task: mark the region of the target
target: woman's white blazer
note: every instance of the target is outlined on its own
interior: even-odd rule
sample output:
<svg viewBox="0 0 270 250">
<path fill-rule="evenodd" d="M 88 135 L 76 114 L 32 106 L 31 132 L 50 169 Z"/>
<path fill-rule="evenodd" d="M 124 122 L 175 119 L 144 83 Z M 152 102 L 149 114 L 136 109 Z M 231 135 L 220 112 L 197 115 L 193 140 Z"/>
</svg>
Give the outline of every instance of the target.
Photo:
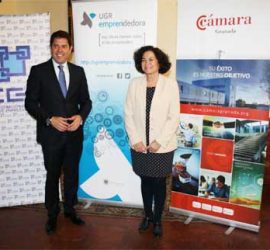
<svg viewBox="0 0 270 250">
<path fill-rule="evenodd" d="M 150 112 L 149 142 L 156 140 L 161 146 L 157 153 L 164 153 L 172 151 L 177 148 L 176 132 L 178 128 L 179 124 L 180 103 L 179 102 L 179 92 L 178 85 L 176 81 L 159 74 L 158 80 L 152 101 Z M 146 93 L 147 83 L 146 76 L 134 78 L 130 82 L 126 98 L 124 114 L 125 120 L 125 125 L 131 147 L 137 143 L 142 141 L 146 146 Z"/>
</svg>

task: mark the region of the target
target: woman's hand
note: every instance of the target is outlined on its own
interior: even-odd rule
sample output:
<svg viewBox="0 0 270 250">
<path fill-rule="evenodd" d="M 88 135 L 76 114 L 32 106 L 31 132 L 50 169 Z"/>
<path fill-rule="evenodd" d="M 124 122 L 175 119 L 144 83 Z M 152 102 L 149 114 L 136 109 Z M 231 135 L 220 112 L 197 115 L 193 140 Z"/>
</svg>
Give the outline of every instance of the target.
<svg viewBox="0 0 270 250">
<path fill-rule="evenodd" d="M 151 143 L 147 148 L 150 153 L 155 153 L 160 149 L 161 145 L 155 140 L 152 142 Z"/>
<path fill-rule="evenodd" d="M 141 142 L 137 143 L 133 145 L 133 149 L 137 152 L 145 153 L 147 150 L 146 146 L 142 143 L 144 142 Z"/>
</svg>

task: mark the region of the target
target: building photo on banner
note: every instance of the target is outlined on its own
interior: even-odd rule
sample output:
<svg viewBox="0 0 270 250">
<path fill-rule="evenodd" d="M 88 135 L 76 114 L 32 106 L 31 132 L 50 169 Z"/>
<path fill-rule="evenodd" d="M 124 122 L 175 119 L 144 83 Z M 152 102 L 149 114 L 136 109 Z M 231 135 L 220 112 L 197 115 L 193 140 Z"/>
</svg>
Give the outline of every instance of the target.
<svg viewBox="0 0 270 250">
<path fill-rule="evenodd" d="M 36 142 L 36 123 L 26 112 L 24 106 L 26 83 L 29 72 L 32 65 L 37 64 L 50 57 L 49 43 L 50 31 L 50 15 L 47 13 L 39 14 L 13 15 L 4 15 L 0 16 L 0 87 L 0 157 L 1 161 L 0 168 L 0 207 L 39 203 L 44 203 L 45 170 L 43 164 L 43 159 L 40 146 Z"/>
<path fill-rule="evenodd" d="M 216 4 L 213 0 L 207 0 L 202 4 L 196 3 L 197 9 L 192 8 L 196 1 L 182 0 L 178 2 L 178 31 L 176 75 L 180 93 L 180 119 L 178 137 L 178 147 L 174 154 L 170 211 L 204 219 L 231 226 L 258 232 L 260 227 L 260 214 L 267 146 L 267 138 L 269 126 L 269 106 L 270 80 L 269 76 L 270 64 L 268 49 L 269 39 L 264 39 L 269 22 L 267 11 L 259 10 L 253 7 L 254 1 L 248 0 L 250 8 L 240 8 L 241 4 L 234 1 Z M 191 44 L 194 39 L 201 41 L 195 49 Z M 261 1 L 266 9 L 270 7 L 269 1 Z M 249 34 L 249 38 L 245 39 L 245 34 Z"/>
<path fill-rule="evenodd" d="M 133 61 L 133 54 L 135 50 L 144 45 L 155 45 L 157 36 L 157 0 L 139 1 L 127 0 L 129 1 L 107 1 L 105 6 L 103 1 L 86 1 L 82 2 L 72 1 L 74 36 L 74 50 L 76 63 L 84 67 L 93 103 L 93 108 L 85 123 L 84 130 L 84 141 L 82 157 L 80 163 L 80 173 L 78 197 L 89 201 L 102 202 L 134 206 L 142 206 L 142 201 L 140 190 L 140 179 L 132 170 L 129 145 L 124 125 L 123 114 L 124 101 L 130 79 L 140 74 L 135 69 Z"/>
</svg>

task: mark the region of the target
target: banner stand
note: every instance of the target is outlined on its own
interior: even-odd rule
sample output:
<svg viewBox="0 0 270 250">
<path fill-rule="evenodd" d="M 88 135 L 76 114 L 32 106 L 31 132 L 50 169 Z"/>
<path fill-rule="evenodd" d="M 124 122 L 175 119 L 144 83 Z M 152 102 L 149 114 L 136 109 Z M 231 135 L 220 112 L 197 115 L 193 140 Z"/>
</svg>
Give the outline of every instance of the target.
<svg viewBox="0 0 270 250">
<path fill-rule="evenodd" d="M 234 229 L 235 228 L 239 228 L 252 231 L 258 233 L 260 227 L 258 226 L 245 223 L 237 222 L 239 221 L 234 221 L 222 218 L 218 218 L 218 219 L 214 216 L 207 215 L 199 213 L 193 212 L 187 210 L 175 208 L 170 207 L 169 211 L 173 213 L 176 213 L 188 216 L 188 218 L 185 222 L 184 224 L 189 224 L 192 220 L 194 218 L 210 221 L 209 222 L 217 223 L 229 226 L 229 227 L 225 232 L 226 235 L 229 235 Z"/>
<path fill-rule="evenodd" d="M 226 235 L 230 235 L 235 228 L 236 227 L 230 226 L 225 232 Z"/>
<path fill-rule="evenodd" d="M 87 209 L 92 205 L 96 204 L 100 205 L 104 205 L 118 207 L 132 208 L 143 209 L 143 205 L 128 204 L 120 202 L 109 201 L 103 200 L 92 199 L 84 198 L 80 198 L 79 201 L 84 202 L 83 209 Z"/>
</svg>

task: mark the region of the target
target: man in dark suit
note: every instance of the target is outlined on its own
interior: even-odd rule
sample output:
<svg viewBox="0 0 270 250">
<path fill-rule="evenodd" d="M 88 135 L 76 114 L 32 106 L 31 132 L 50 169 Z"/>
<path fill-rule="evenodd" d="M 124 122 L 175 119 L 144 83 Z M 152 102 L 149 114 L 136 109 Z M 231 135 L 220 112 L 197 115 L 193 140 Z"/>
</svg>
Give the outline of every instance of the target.
<svg viewBox="0 0 270 250">
<path fill-rule="evenodd" d="M 69 218 L 73 224 L 79 225 L 83 225 L 84 221 L 77 215 L 74 207 L 77 201 L 78 179 L 78 166 L 82 151 L 83 133 L 83 124 L 91 110 L 92 104 L 89 95 L 86 77 L 83 68 L 68 62 L 67 62 L 72 50 L 72 46 L 70 37 L 68 33 L 60 30 L 55 32 L 51 35 L 50 44 L 52 58 L 48 61 L 32 67 L 27 81 L 27 85 L 25 103 L 25 107 L 29 114 L 37 120 L 37 141 L 41 144 L 44 158 L 44 164 L 47 172 L 45 188 L 45 203 L 48 213 L 48 220 L 46 224 L 46 232 L 51 235 L 56 229 L 57 221 L 57 217 L 60 211 L 59 202 L 59 178 L 63 167 L 64 179 L 64 211 L 65 217 Z"/>
</svg>

